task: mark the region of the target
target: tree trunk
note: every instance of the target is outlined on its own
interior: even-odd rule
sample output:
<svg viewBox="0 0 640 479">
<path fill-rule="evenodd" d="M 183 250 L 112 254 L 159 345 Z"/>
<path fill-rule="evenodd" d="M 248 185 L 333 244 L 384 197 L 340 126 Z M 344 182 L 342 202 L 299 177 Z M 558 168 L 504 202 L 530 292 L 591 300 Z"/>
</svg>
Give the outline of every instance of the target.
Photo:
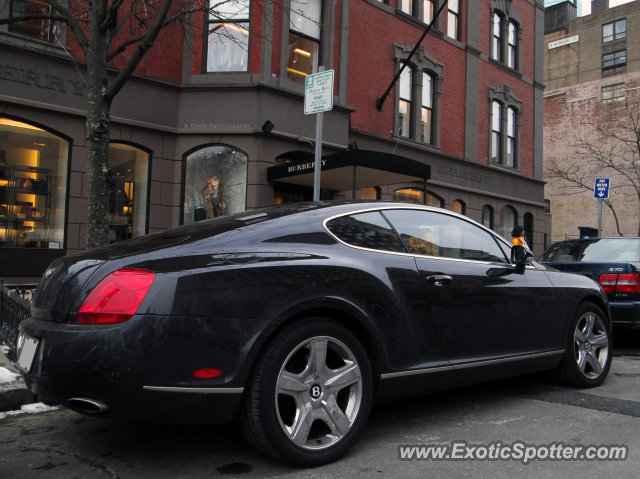
<svg viewBox="0 0 640 479">
<path fill-rule="evenodd" d="M 89 44 L 87 55 L 87 82 L 88 98 L 86 128 L 87 153 L 88 195 L 87 226 L 87 249 L 108 245 L 109 225 L 108 221 L 109 203 L 109 188 L 108 177 L 110 109 L 111 103 L 104 99 L 108 88 L 107 63 L 107 54 L 108 48 L 106 35 L 100 31 L 99 27 L 106 15 L 108 0 L 93 0 L 92 17 L 91 22 Z"/>
</svg>

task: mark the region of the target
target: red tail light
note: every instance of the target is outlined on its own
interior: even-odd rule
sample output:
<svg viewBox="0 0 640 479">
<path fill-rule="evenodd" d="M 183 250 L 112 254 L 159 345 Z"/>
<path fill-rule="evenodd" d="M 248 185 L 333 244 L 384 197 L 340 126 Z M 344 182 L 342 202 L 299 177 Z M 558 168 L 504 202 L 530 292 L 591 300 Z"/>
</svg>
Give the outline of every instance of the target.
<svg viewBox="0 0 640 479">
<path fill-rule="evenodd" d="M 617 280 L 617 274 L 605 274 L 600 276 L 599 282 L 605 292 L 610 293 L 614 293 Z"/>
<path fill-rule="evenodd" d="M 126 322 L 135 314 L 155 279 L 155 274 L 144 270 L 124 269 L 112 273 L 101 281 L 91 292 L 80 308 L 77 315 L 79 324 L 116 324 Z"/>
<path fill-rule="evenodd" d="M 618 293 L 633 293 L 640 292 L 640 282 L 639 278 L 637 274 L 618 274 L 618 279 L 615 291 Z"/>
</svg>

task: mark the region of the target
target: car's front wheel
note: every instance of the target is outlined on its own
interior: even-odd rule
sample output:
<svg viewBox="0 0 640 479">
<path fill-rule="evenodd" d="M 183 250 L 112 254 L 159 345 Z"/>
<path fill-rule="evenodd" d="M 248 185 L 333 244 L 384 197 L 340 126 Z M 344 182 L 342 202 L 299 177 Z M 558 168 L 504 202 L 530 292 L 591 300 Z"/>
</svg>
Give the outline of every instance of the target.
<svg viewBox="0 0 640 479">
<path fill-rule="evenodd" d="M 584 388 L 594 387 L 600 385 L 608 374 L 611 364 L 612 353 L 611 348 L 611 332 L 610 323 L 601 309 L 593 303 L 586 302 L 579 305 L 575 313 L 569 328 L 569 333 L 566 341 L 564 357 L 557 370 L 557 376 L 564 383 L 575 387 Z"/>
<path fill-rule="evenodd" d="M 289 325 L 272 338 L 258 360 L 239 417 L 242 433 L 250 443 L 266 454 L 296 466 L 316 466 L 336 460 L 351 448 L 363 430 L 371 408 L 373 389 L 372 371 L 365 349 L 353 333 L 335 321 L 323 318 L 306 318 Z"/>
</svg>

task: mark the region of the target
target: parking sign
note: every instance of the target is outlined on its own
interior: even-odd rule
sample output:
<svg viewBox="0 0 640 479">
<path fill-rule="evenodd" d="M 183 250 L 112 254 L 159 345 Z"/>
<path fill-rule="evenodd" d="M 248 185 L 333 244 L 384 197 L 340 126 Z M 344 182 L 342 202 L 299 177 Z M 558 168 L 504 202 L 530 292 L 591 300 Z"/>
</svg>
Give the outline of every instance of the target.
<svg viewBox="0 0 640 479">
<path fill-rule="evenodd" d="M 594 193 L 594 199 L 604 200 L 609 199 L 610 195 L 610 178 L 598 178 L 595 180 Z"/>
</svg>

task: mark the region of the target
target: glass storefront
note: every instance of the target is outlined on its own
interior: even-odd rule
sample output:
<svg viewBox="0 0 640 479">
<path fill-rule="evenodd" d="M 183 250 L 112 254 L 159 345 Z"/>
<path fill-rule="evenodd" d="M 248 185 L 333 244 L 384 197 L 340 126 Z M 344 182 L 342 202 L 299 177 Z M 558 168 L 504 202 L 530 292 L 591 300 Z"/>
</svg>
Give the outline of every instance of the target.
<svg viewBox="0 0 640 479">
<path fill-rule="evenodd" d="M 65 249 L 64 227 L 69 149 L 69 142 L 53 134 L 29 124 L 7 118 L 0 117 L 0 248 L 28 248 Z"/>
<path fill-rule="evenodd" d="M 125 144 L 111 143 L 109 147 L 109 167 L 111 171 L 112 182 L 110 186 L 109 207 L 109 243 L 114 243 L 136 237 L 145 235 L 147 230 L 146 223 L 147 201 L 149 170 L 149 153 L 133 146 Z"/>
<path fill-rule="evenodd" d="M 184 198 L 184 224 L 190 224 L 196 221 L 242 212 L 246 210 L 247 168 L 248 156 L 241 151 L 231 146 L 223 145 L 215 145 L 200 148 L 186 157 L 186 164 Z"/>
<path fill-rule="evenodd" d="M 403 188 L 393 192 L 393 201 L 403 201 L 420 204 L 424 204 L 424 190 L 417 188 Z M 443 207 L 444 203 L 442 199 L 430 193 L 427 193 L 427 206 Z"/>
</svg>

